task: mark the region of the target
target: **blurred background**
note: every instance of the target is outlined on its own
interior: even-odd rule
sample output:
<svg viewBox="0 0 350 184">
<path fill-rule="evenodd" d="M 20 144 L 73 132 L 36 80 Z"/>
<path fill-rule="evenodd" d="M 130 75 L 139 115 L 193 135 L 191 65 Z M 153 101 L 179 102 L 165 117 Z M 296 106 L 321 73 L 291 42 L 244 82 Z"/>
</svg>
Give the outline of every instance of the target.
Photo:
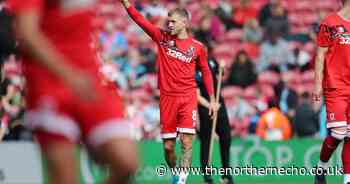
<svg viewBox="0 0 350 184">
<path fill-rule="evenodd" d="M 226 63 L 222 93 L 225 98 L 230 120 L 232 138 L 234 142 L 231 149 L 232 166 L 252 164 L 258 166 L 287 166 L 294 165 L 310 167 L 317 162 L 321 141 L 327 133 L 325 124 L 326 118 L 324 105 L 314 105 L 311 100 L 311 93 L 313 89 L 313 65 L 316 53 L 315 39 L 320 21 L 328 14 L 339 9 L 339 0 L 135 0 L 133 5 L 153 23 L 163 28 L 168 10 L 178 6 L 186 7 L 191 13 L 192 21 L 192 35 L 208 47 L 209 57 Z M 140 154 L 143 164 L 135 183 L 169 183 L 169 177 L 157 177 L 153 169 L 164 162 L 162 154 L 159 124 L 159 95 L 156 78 L 156 46 L 152 41 L 127 15 L 123 7 L 116 0 L 101 0 L 96 10 L 94 41 L 91 45 L 98 51 L 98 58 L 101 65 L 100 71 L 105 76 L 106 84 L 119 86 L 119 92 L 125 99 L 127 114 L 133 124 L 135 131 L 135 139 L 140 143 Z M 23 122 L 23 116 L 25 112 L 25 81 L 21 74 L 21 60 L 16 51 L 16 44 L 11 27 L 12 19 L 7 10 L 5 1 L 0 0 L 0 59 L 3 73 L 0 88 L 1 97 L 0 110 L 0 120 L 2 125 L 8 125 L 3 141 L 0 145 L 0 181 L 11 181 L 13 175 L 14 180 L 29 182 L 22 174 L 6 174 L 13 171 L 6 165 L 2 165 L 1 158 L 5 160 L 13 167 L 8 157 L 14 158 L 13 152 L 3 150 L 20 150 L 19 145 L 25 145 L 33 149 L 33 156 L 37 154 L 32 143 L 33 138 Z M 237 183 L 264 183 L 264 181 L 291 183 L 311 182 L 313 177 L 291 177 L 273 176 L 265 178 L 259 177 L 238 176 Z M 86 182 L 98 181 L 103 175 L 101 170 L 89 162 L 82 152 L 81 158 L 87 163 L 88 177 L 84 175 Z M 194 152 L 194 165 L 199 165 L 198 143 L 196 140 Z M 283 136 L 266 133 L 277 127 Z M 219 165 L 219 155 L 216 148 L 214 155 L 214 164 Z M 201 183 L 200 176 L 190 178 L 191 183 Z M 340 182 L 339 177 L 331 177 L 331 182 Z M 337 165 L 341 160 L 337 157 L 332 161 Z M 17 159 L 16 166 L 21 168 L 21 164 Z M 38 175 L 46 175 L 38 171 Z M 282 122 L 280 116 L 285 117 Z M 269 122 L 265 121 L 267 115 Z"/>
</svg>

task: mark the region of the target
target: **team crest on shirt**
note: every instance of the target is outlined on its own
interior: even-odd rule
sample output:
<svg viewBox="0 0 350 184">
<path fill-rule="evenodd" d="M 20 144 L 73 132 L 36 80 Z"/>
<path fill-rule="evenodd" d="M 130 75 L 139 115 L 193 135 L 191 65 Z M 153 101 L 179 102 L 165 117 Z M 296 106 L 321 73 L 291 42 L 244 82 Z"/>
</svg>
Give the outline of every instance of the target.
<svg viewBox="0 0 350 184">
<path fill-rule="evenodd" d="M 195 48 L 192 46 L 191 45 L 187 51 L 186 50 L 186 55 L 189 57 L 193 57 L 195 53 Z"/>
<path fill-rule="evenodd" d="M 347 32 L 346 28 L 342 25 L 338 25 L 340 26 L 336 26 L 337 33 L 340 34 Z"/>
<path fill-rule="evenodd" d="M 175 41 L 174 40 L 170 40 L 168 43 L 169 47 L 176 47 Z"/>
</svg>

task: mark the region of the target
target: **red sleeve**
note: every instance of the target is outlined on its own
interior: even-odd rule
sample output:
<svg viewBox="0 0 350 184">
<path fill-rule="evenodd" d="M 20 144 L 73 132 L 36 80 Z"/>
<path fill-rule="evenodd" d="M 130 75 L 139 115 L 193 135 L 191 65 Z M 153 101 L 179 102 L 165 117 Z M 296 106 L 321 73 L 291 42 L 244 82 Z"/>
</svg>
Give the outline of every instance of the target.
<svg viewBox="0 0 350 184">
<path fill-rule="evenodd" d="M 329 27 L 326 23 L 322 23 L 319 28 L 319 31 L 317 37 L 317 45 L 320 47 L 327 47 L 331 46 L 332 42 L 331 33 L 330 25 Z"/>
<path fill-rule="evenodd" d="M 213 80 L 211 72 L 209 66 L 208 67 L 207 54 L 206 49 L 203 47 L 202 47 L 199 54 L 199 66 L 202 73 L 202 78 L 209 96 L 213 94 L 214 93 Z"/>
<path fill-rule="evenodd" d="M 161 37 L 161 30 L 157 27 L 155 26 L 151 23 L 141 14 L 133 7 L 131 6 L 128 8 L 127 9 L 128 13 L 131 17 L 146 33 L 155 41 L 160 41 Z"/>
<path fill-rule="evenodd" d="M 11 13 L 16 14 L 23 13 L 23 12 L 35 10 L 40 12 L 42 10 L 44 2 L 43 1 L 43 0 L 8 0 L 7 3 L 9 4 L 7 4 Z"/>
</svg>

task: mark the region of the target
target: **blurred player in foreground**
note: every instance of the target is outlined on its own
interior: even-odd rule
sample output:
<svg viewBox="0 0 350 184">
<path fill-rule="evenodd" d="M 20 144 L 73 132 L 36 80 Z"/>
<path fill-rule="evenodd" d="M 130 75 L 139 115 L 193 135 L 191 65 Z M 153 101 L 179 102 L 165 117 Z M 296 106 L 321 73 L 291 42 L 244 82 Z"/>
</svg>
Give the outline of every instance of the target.
<svg viewBox="0 0 350 184">
<path fill-rule="evenodd" d="M 331 14 L 322 21 L 317 39 L 318 49 L 317 57 L 315 67 L 315 79 L 314 100 L 317 102 L 321 101 L 322 94 L 324 95 L 327 112 L 327 127 L 329 131 L 329 135 L 325 139 L 322 145 L 318 167 L 323 169 L 323 173 L 315 177 L 315 184 L 326 184 L 326 170 L 329 166 L 328 163 L 333 153 L 341 142 L 344 141 L 342 153 L 342 157 L 344 174 L 344 184 L 350 184 L 350 102 L 350 45 L 350 0 L 342 0 L 343 7 L 339 12 Z"/>
<path fill-rule="evenodd" d="M 181 144 L 182 153 L 179 167 L 187 168 L 191 166 L 192 158 L 192 140 L 195 133 L 195 128 L 197 120 L 197 100 L 195 74 L 197 64 L 202 72 L 204 82 L 208 93 L 210 97 L 209 114 L 213 115 L 218 105 L 215 104 L 213 92 L 213 82 L 210 70 L 207 61 L 207 52 L 205 46 L 191 37 L 187 31 L 190 23 L 190 14 L 184 9 L 178 8 L 169 12 L 167 23 L 167 30 L 164 31 L 153 25 L 148 21 L 130 4 L 129 0 L 120 0 L 133 20 L 151 37 L 158 47 L 158 76 L 160 91 L 160 101 L 161 135 L 163 139 L 165 158 L 169 167 L 174 168 L 177 162 L 175 150 L 176 139 L 179 133 Z M 181 184 L 185 183 L 188 173 L 182 173 L 178 176 L 173 176 L 172 182 Z"/>
<path fill-rule="evenodd" d="M 93 9 L 96 1 L 90 0 L 8 0 L 10 8 L 15 17 L 16 29 L 22 51 L 25 77 L 27 81 L 27 97 L 28 111 L 26 117 L 27 122 L 33 129 L 43 154 L 47 161 L 49 179 L 51 184 L 79 184 L 79 176 L 78 167 L 75 157 L 76 144 L 81 140 L 85 143 L 93 157 L 111 169 L 107 184 L 126 184 L 131 176 L 136 172 L 137 166 L 136 148 L 130 137 L 130 128 L 123 116 L 123 109 L 120 98 L 110 94 L 106 88 L 102 88 L 96 58 L 96 54 L 91 47 L 91 24 L 94 14 Z"/>
</svg>

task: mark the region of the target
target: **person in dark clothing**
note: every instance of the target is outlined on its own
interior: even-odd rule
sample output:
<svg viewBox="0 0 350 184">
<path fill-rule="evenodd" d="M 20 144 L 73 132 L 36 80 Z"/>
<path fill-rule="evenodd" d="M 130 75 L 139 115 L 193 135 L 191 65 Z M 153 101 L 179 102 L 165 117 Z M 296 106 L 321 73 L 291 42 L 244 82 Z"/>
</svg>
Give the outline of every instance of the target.
<svg viewBox="0 0 350 184">
<path fill-rule="evenodd" d="M 205 45 L 211 45 L 214 40 L 213 36 L 212 35 L 210 30 L 211 22 L 211 15 L 206 15 L 202 17 L 200 21 L 200 25 L 198 29 L 194 31 L 194 36 Z"/>
<path fill-rule="evenodd" d="M 237 53 L 235 60 L 232 65 L 231 68 L 227 81 L 226 80 L 227 85 L 234 85 L 239 86 L 244 88 L 253 84 L 256 82 L 257 76 L 255 69 L 254 63 L 250 60 L 247 54 L 244 50 L 242 50 Z"/>
<path fill-rule="evenodd" d="M 270 16 L 271 18 L 272 13 L 271 13 L 273 8 L 278 5 L 281 5 L 282 3 L 282 1 L 280 0 L 270 0 L 270 2 L 269 2 L 261 8 L 261 9 L 258 16 L 260 25 L 263 26 L 265 26 L 266 23 L 269 18 Z"/>
<path fill-rule="evenodd" d="M 213 119 L 209 115 L 209 109 L 208 111 L 209 103 L 209 96 L 206 91 L 204 83 L 201 80 L 201 73 L 198 69 L 196 73 L 196 77 L 198 88 L 198 95 L 199 105 L 198 110 L 200 121 L 200 128 L 199 132 L 200 144 L 200 153 L 201 165 L 204 170 L 208 164 L 209 153 L 211 130 L 212 132 L 212 123 Z M 225 104 L 224 99 L 221 95 L 219 102 L 221 105 L 218 111 L 218 117 L 216 131 L 219 137 L 220 149 L 221 160 L 223 169 L 230 167 L 230 152 L 231 140 L 229 120 Z M 209 52 L 208 64 L 211 70 L 214 82 L 215 89 L 217 88 L 218 80 L 217 75 L 219 72 L 219 65 L 215 59 L 216 58 L 211 57 L 210 50 Z M 221 178 L 221 184 L 233 184 L 232 176 L 226 175 Z M 206 184 L 212 184 L 213 181 L 210 175 L 205 175 L 204 178 Z"/>
<path fill-rule="evenodd" d="M 5 7 L 4 0 L 0 0 L 0 47 L 0 64 L 2 65 L 5 60 L 10 54 L 15 53 L 15 44 L 16 46 L 15 39 L 13 34 L 12 25 L 12 18 Z"/>
<path fill-rule="evenodd" d="M 272 8 L 271 15 L 267 20 L 265 26 L 265 30 L 267 38 L 273 36 L 270 34 L 275 33 L 276 33 L 280 35 L 284 38 L 285 38 L 288 36 L 289 32 L 289 24 L 287 12 L 283 7 L 282 5 L 277 5 Z"/>
<path fill-rule="evenodd" d="M 282 112 L 290 118 L 295 116 L 295 110 L 298 104 L 298 95 L 295 90 L 294 90 L 288 86 L 286 81 L 282 81 L 282 79 L 274 88 L 275 93 L 277 96 L 278 104 Z"/>
<path fill-rule="evenodd" d="M 295 134 L 299 137 L 315 137 L 316 134 L 319 130 L 318 112 L 313 109 L 309 93 L 306 92 L 302 94 L 300 104 L 297 106 L 294 121 L 295 128 L 294 126 Z"/>
</svg>

